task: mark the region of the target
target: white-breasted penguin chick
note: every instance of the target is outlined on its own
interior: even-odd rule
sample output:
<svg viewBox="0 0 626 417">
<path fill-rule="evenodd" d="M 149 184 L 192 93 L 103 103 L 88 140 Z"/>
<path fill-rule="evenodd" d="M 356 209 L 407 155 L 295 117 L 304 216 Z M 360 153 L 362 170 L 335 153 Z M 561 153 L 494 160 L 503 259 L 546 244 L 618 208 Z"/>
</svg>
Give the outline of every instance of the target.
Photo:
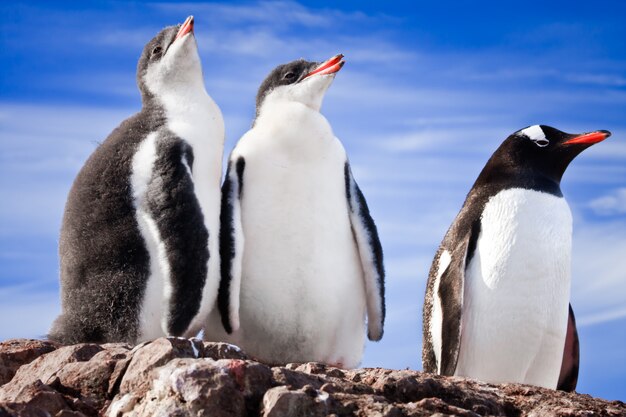
<svg viewBox="0 0 626 417">
<path fill-rule="evenodd" d="M 437 252 L 429 274 L 423 313 L 423 367 L 426 372 L 470 377 L 490 382 L 515 382 L 568 390 L 575 389 L 578 370 L 578 343 L 573 312 L 569 307 L 572 219 L 569 207 L 560 190 L 561 179 L 570 162 L 584 149 L 611 136 L 607 130 L 577 135 L 567 134 L 549 126 L 535 125 L 521 130 L 508 137 L 490 158 L 470 191 L 460 212 L 449 229 Z"/>
<path fill-rule="evenodd" d="M 264 362 L 274 364 L 314 361 L 350 368 L 359 365 L 364 348 L 366 311 L 369 339 L 378 340 L 382 337 L 385 312 L 383 254 L 377 231 L 365 200 L 352 175 L 345 150 L 320 110 L 325 93 L 344 63 L 342 54 L 320 63 L 298 60 L 275 68 L 261 85 L 257 97 L 257 113 L 253 126 L 240 140 L 231 154 L 222 193 L 221 230 L 220 234 L 222 277 L 218 298 L 219 313 L 212 314 L 212 323 L 222 320 L 224 330 L 212 324 L 205 333 L 206 339 L 227 341 L 239 345 L 249 354 Z"/>
<path fill-rule="evenodd" d="M 166 335 L 193 335 L 202 327 L 216 299 L 219 282 L 219 259 L 218 248 L 220 189 L 224 134 L 223 120 L 220 110 L 205 90 L 201 64 L 193 31 L 194 21 L 191 15 L 183 24 L 165 28 L 145 46 L 138 64 L 137 79 L 143 102 L 142 111 L 122 122 L 90 156 L 74 181 L 65 208 L 59 246 L 62 313 L 52 325 L 49 337 L 63 343 L 123 341 L 133 343 Z"/>
</svg>

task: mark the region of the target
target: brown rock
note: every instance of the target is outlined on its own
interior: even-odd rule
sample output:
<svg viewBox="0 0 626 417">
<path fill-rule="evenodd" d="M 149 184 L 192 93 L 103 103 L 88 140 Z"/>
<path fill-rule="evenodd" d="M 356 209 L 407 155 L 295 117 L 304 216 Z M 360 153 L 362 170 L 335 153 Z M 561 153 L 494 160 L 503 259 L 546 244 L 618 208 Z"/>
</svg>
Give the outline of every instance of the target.
<svg viewBox="0 0 626 417">
<path fill-rule="evenodd" d="M 143 395 L 139 396 L 132 393 L 125 394 L 114 400 L 108 408 L 107 415 L 114 417 L 146 416 L 153 415 L 182 416 L 212 416 L 217 417 L 246 416 L 244 395 L 229 372 L 230 360 L 196 359 L 175 359 L 159 369 L 154 369 L 149 381 L 150 385 L 148 389 Z"/>
<path fill-rule="evenodd" d="M 121 380 L 120 389 L 120 393 L 124 394 L 133 392 L 140 396 L 149 388 L 151 381 L 149 377 L 153 370 L 168 363 L 171 360 L 178 358 L 191 358 L 198 357 L 199 353 L 197 345 L 188 339 L 176 338 L 161 338 L 136 346 L 129 354 L 131 358 Z"/>
<path fill-rule="evenodd" d="M 87 361 L 103 348 L 94 344 L 77 344 L 79 345 L 66 346 L 40 356 L 36 359 L 29 363 L 20 367 L 11 381 L 0 388 L 0 402 L 13 402 L 21 390 L 39 381 L 46 384 L 53 380 L 58 372 L 66 365 L 73 362 Z"/>
<path fill-rule="evenodd" d="M 85 403 L 96 410 L 103 408 L 111 390 L 109 385 L 114 371 L 118 362 L 126 359 L 129 349 L 126 345 L 120 344 L 118 345 L 108 345 L 106 350 L 99 352 L 86 362 L 77 362 L 69 363 L 64 366 L 56 373 L 57 381 L 55 388 L 62 392 L 81 399 Z"/>
<path fill-rule="evenodd" d="M 245 353 L 238 347 L 234 345 L 226 343 L 212 342 L 202 342 L 202 348 L 201 357 L 210 358 L 217 360 L 220 359 L 243 359 L 241 360 L 249 359 Z"/>
<path fill-rule="evenodd" d="M 329 415 L 329 407 L 328 402 L 329 394 L 321 392 L 310 386 L 306 386 L 297 390 L 291 390 L 285 386 L 281 386 L 270 389 L 266 392 L 263 398 L 263 405 L 262 416 L 267 417 L 317 417 L 315 416 L 323 417 Z"/>
<path fill-rule="evenodd" d="M 20 390 L 16 392 L 11 402 L 27 404 L 31 407 L 41 409 L 53 414 L 60 412 L 61 410 L 69 408 L 68 404 L 60 393 L 38 380 L 34 382 L 20 387 Z"/>
<path fill-rule="evenodd" d="M 0 387 L 0 416 L 57 416 L 61 417 L 166 415 L 171 416 L 323 416 L 379 416 L 383 417 L 449 415 L 470 417 L 487 415 L 502 416 L 626 416 L 626 405 L 619 401 L 610 402 L 588 396 L 514 384 L 493 385 L 469 379 L 437 376 L 408 370 L 368 369 L 342 370 L 318 363 L 290 364 L 284 367 L 271 367 L 251 360 L 237 348 L 223 343 L 208 343 L 193 339 L 163 338 L 134 347 L 121 344 L 84 344 L 59 348 L 35 357 L 40 351 L 56 347 L 34 341 L 11 341 L 0 344 L 0 358 L 10 358 L 16 371 L 12 381 Z"/>
<path fill-rule="evenodd" d="M 56 349 L 58 346 L 55 342 L 26 339 L 12 339 L 0 343 L 0 386 L 10 381 L 19 367 L 32 361 L 43 354 L 50 352 Z"/>
<path fill-rule="evenodd" d="M 51 415 L 47 412 L 37 407 L 24 404 L 9 403 L 0 404 L 0 417 L 48 417 Z"/>
</svg>

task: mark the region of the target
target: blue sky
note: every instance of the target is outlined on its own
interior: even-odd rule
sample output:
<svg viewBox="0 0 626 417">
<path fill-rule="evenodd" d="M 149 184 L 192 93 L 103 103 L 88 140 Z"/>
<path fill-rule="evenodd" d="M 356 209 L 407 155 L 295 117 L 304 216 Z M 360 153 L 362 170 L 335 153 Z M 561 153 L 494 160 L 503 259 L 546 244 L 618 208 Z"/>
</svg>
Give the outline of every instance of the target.
<svg viewBox="0 0 626 417">
<path fill-rule="evenodd" d="M 59 310 L 57 237 L 66 196 L 74 177 L 89 154 L 122 120 L 140 109 L 140 96 L 135 84 L 135 66 L 143 45 L 163 27 L 180 22 L 193 13 L 207 89 L 225 114 L 227 154 L 252 122 L 256 89 L 273 66 L 301 57 L 319 61 L 341 52 L 347 61 L 328 93 L 322 110 L 348 151 L 355 174 L 379 226 L 388 272 L 388 316 L 384 340 L 367 344 L 363 365 L 420 369 L 422 303 L 426 277 L 433 254 L 485 161 L 507 135 L 530 124 L 548 124 L 572 133 L 608 128 L 614 136 L 582 154 L 568 169 L 561 185 L 574 213 L 572 301 L 579 323 L 582 357 L 578 391 L 610 399 L 626 400 L 626 156 L 626 4 L 618 1 L 572 2 L 521 2 L 503 7 L 503 2 L 394 2 L 393 6 L 359 1 L 182 3 L 100 2 L 3 2 L 0 6 L 0 233 L 0 338 L 43 336 Z"/>
</svg>

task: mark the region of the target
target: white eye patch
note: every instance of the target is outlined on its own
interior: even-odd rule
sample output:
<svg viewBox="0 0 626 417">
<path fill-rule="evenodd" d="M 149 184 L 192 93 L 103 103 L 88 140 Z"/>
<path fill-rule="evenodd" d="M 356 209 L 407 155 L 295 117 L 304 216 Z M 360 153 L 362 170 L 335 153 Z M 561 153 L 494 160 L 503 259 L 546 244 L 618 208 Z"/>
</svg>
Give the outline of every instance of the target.
<svg viewBox="0 0 626 417">
<path fill-rule="evenodd" d="M 550 142 L 545 136 L 543 131 L 539 125 L 534 125 L 524 129 L 520 131 L 521 134 L 526 136 L 538 146 L 543 147 L 548 146 Z"/>
</svg>

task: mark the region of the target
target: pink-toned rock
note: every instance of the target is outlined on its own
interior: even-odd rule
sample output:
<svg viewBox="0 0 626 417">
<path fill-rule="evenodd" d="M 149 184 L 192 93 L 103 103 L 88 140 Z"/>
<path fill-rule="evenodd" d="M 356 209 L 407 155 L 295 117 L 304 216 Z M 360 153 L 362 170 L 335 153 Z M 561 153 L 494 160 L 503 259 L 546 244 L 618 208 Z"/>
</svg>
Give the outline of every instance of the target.
<svg viewBox="0 0 626 417">
<path fill-rule="evenodd" d="M 148 390 L 151 383 L 150 376 L 153 370 L 166 364 L 170 361 L 177 358 L 196 358 L 200 356 L 199 348 L 203 345 L 199 341 L 179 338 L 161 338 L 137 346 L 128 354 L 131 358 L 121 380 L 120 391 L 121 395 L 132 392 L 140 394 Z"/>
<path fill-rule="evenodd" d="M 175 359 L 158 369 L 154 369 L 148 381 L 149 385 L 142 395 L 131 393 L 122 394 L 115 398 L 105 414 L 112 417 L 151 416 L 155 415 L 170 416 L 199 416 L 216 417 L 247 416 L 244 396 L 228 369 L 230 364 L 230 360 L 194 359 Z"/>
<path fill-rule="evenodd" d="M 78 344 L 80 345 L 66 346 L 40 356 L 36 359 L 29 363 L 20 367 L 10 382 L 0 387 L 0 402 L 12 402 L 23 388 L 39 381 L 46 385 L 53 380 L 58 372 L 67 364 L 75 362 L 87 361 L 103 349 L 99 345 L 93 344 Z"/>
<path fill-rule="evenodd" d="M 86 405 L 97 410 L 103 408 L 113 387 L 109 385 L 116 382 L 111 378 L 118 362 L 126 360 L 128 354 L 130 350 L 127 346 L 123 344 L 117 345 L 109 345 L 106 350 L 101 351 L 96 354 L 87 362 L 75 362 L 69 363 L 62 367 L 56 374 L 57 381 L 55 386 L 62 392 L 70 393 L 74 396 L 81 399 Z"/>
<path fill-rule="evenodd" d="M 50 413 L 53 415 L 65 409 L 69 409 L 69 405 L 62 394 L 38 380 L 34 382 L 20 387 L 15 394 L 10 402 L 26 404 L 33 408 L 41 409 Z"/>
<path fill-rule="evenodd" d="M 217 360 L 220 359 L 241 359 L 243 360 L 248 359 L 247 355 L 238 347 L 234 345 L 226 343 L 203 342 L 202 348 L 201 357 L 210 358 Z"/>
<path fill-rule="evenodd" d="M 29 363 L 38 357 L 54 350 L 59 346 L 55 342 L 27 339 L 11 339 L 0 343 L 0 386 L 10 381 L 19 367 Z"/>
<path fill-rule="evenodd" d="M 272 416 L 379 416 L 383 417 L 453 415 L 468 417 L 483 416 L 626 416 L 626 405 L 619 401 L 611 402 L 583 395 L 514 384 L 493 385 L 470 379 L 437 376 L 409 370 L 392 370 L 379 368 L 344 370 L 317 363 L 291 364 L 281 367 L 271 367 L 251 360 L 237 348 L 224 343 L 210 343 L 192 339 L 162 338 L 133 347 L 122 344 L 85 344 L 62 347 L 35 357 L 37 350 L 56 347 L 31 341 L 11 341 L 0 344 L 0 358 L 14 358 L 12 364 L 23 362 L 10 382 L 0 387 L 0 417 L 11 416 L 37 417 L 44 416 L 69 417 L 116 416 Z"/>
<path fill-rule="evenodd" d="M 265 393 L 263 400 L 262 416 L 267 417 L 280 417 L 284 416 L 301 417 L 323 417 L 330 414 L 331 408 L 328 403 L 329 394 L 317 390 L 311 386 L 308 385 L 300 389 L 293 390 L 283 386 L 272 388 Z"/>
</svg>

